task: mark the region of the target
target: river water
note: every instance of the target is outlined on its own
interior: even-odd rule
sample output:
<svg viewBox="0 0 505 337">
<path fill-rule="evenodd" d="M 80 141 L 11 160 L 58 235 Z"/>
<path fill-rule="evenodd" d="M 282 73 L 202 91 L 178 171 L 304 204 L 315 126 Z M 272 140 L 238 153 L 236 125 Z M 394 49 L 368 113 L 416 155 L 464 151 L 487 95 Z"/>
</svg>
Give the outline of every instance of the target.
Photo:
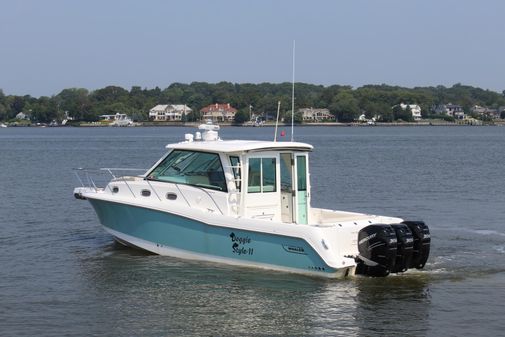
<svg viewBox="0 0 505 337">
<path fill-rule="evenodd" d="M 147 254 L 117 245 L 101 227 L 89 203 L 73 199 L 72 190 L 78 183 L 71 170 L 75 167 L 121 167 L 148 168 L 163 154 L 165 144 L 182 140 L 184 133 L 195 131 L 187 128 L 0 128 L 0 336 L 170 336 L 174 335 L 229 336 L 251 335 L 310 336 L 502 336 L 505 330 L 505 127 L 300 127 L 295 129 L 295 140 L 313 144 L 315 148 L 311 156 L 312 205 L 320 207 L 382 214 L 426 221 L 432 233 L 432 251 L 425 270 L 384 278 L 354 278 L 343 280 L 329 280 L 269 271 L 189 261 Z M 229 128 L 220 130 L 223 139 L 272 139 L 273 128 Z"/>
</svg>

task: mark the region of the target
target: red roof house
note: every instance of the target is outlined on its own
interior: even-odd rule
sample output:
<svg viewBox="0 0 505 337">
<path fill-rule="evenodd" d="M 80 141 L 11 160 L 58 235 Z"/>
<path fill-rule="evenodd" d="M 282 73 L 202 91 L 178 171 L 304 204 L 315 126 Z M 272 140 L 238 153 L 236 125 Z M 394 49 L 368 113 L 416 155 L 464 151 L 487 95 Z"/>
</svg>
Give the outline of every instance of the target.
<svg viewBox="0 0 505 337">
<path fill-rule="evenodd" d="M 207 106 L 201 109 L 200 111 L 204 120 L 211 120 L 214 122 L 233 122 L 237 109 L 231 107 L 229 103 L 221 104 L 216 103 Z"/>
</svg>

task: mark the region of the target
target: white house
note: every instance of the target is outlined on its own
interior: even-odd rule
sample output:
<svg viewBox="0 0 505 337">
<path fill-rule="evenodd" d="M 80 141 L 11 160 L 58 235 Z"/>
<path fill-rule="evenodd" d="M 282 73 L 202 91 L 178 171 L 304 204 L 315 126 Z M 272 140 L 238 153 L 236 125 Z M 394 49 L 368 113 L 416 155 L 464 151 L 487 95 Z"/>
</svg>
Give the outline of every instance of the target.
<svg viewBox="0 0 505 337">
<path fill-rule="evenodd" d="M 183 104 L 169 104 L 167 105 L 157 105 L 149 111 L 149 118 L 155 121 L 181 121 L 183 114 L 187 115 L 193 111 L 187 105 Z"/>
<path fill-rule="evenodd" d="M 327 119 L 334 119 L 334 118 L 330 113 L 328 109 L 324 108 L 315 108 L 309 107 L 311 108 L 302 108 L 298 110 L 298 113 L 302 113 L 303 121 L 314 122 L 318 122 Z"/>
<path fill-rule="evenodd" d="M 25 112 L 19 112 L 16 116 L 15 118 L 19 120 L 28 120 L 30 119 L 29 115 L 24 113 Z"/>
<path fill-rule="evenodd" d="M 421 109 L 419 105 L 415 104 L 406 104 L 400 103 L 400 107 L 404 110 L 408 107 L 410 108 L 414 120 L 421 120 L 422 116 L 421 113 Z"/>
</svg>

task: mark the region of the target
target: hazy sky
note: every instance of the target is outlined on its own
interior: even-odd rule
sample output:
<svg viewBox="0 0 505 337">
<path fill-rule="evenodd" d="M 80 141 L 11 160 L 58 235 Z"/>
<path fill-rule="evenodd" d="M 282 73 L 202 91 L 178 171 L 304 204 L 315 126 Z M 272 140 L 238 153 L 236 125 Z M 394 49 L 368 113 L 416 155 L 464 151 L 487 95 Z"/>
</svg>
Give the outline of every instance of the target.
<svg viewBox="0 0 505 337">
<path fill-rule="evenodd" d="M 160 1 L 64 0 L 0 0 L 0 88 L 7 94 L 53 95 L 65 88 L 83 87 L 91 90 L 117 84 L 127 89 L 134 85 L 150 88 L 157 86 L 164 88 L 174 82 L 189 83 L 193 81 L 251 83 L 292 81 L 292 42 L 296 39 L 296 81 L 318 84 L 345 84 L 357 87 L 366 84 L 385 84 L 406 86 L 451 85 L 458 82 L 500 92 L 505 89 L 505 0 L 333 0 L 329 1 L 307 0 L 207 0 Z"/>
</svg>

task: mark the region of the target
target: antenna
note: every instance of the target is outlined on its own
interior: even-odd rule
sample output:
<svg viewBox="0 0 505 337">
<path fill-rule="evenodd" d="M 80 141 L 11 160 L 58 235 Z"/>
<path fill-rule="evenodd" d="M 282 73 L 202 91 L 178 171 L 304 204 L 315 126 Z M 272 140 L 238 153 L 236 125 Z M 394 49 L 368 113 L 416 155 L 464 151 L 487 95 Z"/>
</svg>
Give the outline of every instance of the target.
<svg viewBox="0 0 505 337">
<path fill-rule="evenodd" d="M 295 78 L 295 40 L 293 40 L 293 55 L 292 74 L 292 105 L 291 132 L 291 140 L 293 143 L 294 136 L 293 138 L 294 130 L 294 98 Z"/>
<path fill-rule="evenodd" d="M 278 124 L 279 116 L 281 101 L 279 100 L 278 102 L 277 115 L 275 127 L 274 140 L 275 143 L 277 140 L 277 134 Z"/>
</svg>

